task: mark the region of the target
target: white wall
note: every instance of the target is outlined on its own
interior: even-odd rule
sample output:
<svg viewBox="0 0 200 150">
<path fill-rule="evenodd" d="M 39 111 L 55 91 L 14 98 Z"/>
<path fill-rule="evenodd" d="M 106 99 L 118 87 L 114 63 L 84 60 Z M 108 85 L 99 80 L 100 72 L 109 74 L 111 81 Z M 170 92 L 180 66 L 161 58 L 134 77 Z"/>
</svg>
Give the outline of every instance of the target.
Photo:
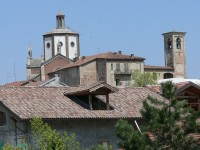
<svg viewBox="0 0 200 150">
<path fill-rule="evenodd" d="M 51 58 L 52 56 L 52 38 L 50 37 L 46 37 L 44 41 L 45 57 L 45 60 L 47 60 Z M 48 42 L 50 45 L 50 46 L 48 49 L 47 44 Z"/>
<path fill-rule="evenodd" d="M 75 36 L 68 36 L 68 41 L 69 45 L 68 43 L 69 54 L 69 58 L 72 59 L 76 57 L 78 52 L 78 48 L 77 39 Z M 71 45 L 71 42 L 74 42 L 74 46 Z"/>
<path fill-rule="evenodd" d="M 58 54 L 57 53 L 57 46 L 58 42 L 62 42 L 63 44 L 61 48 L 61 54 L 64 56 L 66 56 L 66 41 L 65 36 L 54 36 L 54 55 Z"/>
</svg>

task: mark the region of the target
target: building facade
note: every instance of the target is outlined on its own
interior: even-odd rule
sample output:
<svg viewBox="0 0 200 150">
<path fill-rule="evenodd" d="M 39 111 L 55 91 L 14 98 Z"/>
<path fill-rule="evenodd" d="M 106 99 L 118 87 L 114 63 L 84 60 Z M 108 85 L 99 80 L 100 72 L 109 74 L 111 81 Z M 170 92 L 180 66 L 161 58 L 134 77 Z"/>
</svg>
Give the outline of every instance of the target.
<svg viewBox="0 0 200 150">
<path fill-rule="evenodd" d="M 0 144 L 4 145 L 8 143 L 12 144 L 14 146 L 24 143 L 24 138 L 34 145 L 33 139 L 30 126 L 30 119 L 36 116 L 43 119 L 46 122 L 54 129 L 62 133 L 66 130 L 68 134 L 75 133 L 76 135 L 76 140 L 80 143 L 80 147 L 82 150 L 89 149 L 99 144 L 107 145 L 109 144 L 113 146 L 113 150 L 118 150 L 117 143 L 118 139 L 115 132 L 115 125 L 118 119 L 126 119 L 134 123 L 135 119 L 141 126 L 142 122 L 140 111 L 142 109 L 142 105 L 143 100 L 150 96 L 164 101 L 165 99 L 157 93 L 153 92 L 147 88 L 121 87 L 122 88 L 113 87 L 105 83 L 101 83 L 91 84 L 86 86 L 66 87 L 30 87 L 20 87 L 0 86 L 0 93 Z M 137 94 L 141 92 L 141 95 Z"/>
<path fill-rule="evenodd" d="M 186 67 L 185 32 L 171 32 L 163 33 L 164 39 L 164 46 L 165 66 L 157 66 L 145 65 L 145 58 L 134 56 L 134 54 L 127 55 L 122 53 L 122 51 L 114 52 L 110 52 L 89 56 L 80 56 L 79 35 L 78 33 L 73 31 L 70 29 L 65 27 L 65 15 L 61 12 L 59 12 L 56 17 L 56 29 L 43 35 L 44 51 L 43 55 L 40 59 L 36 59 L 32 58 L 32 50 L 30 47 L 28 51 L 27 72 L 27 79 L 31 79 L 37 76 L 40 76 L 40 80 L 44 81 L 50 79 L 54 77 L 58 74 L 60 77 L 61 82 L 70 86 L 77 85 L 81 85 L 95 83 L 100 81 L 104 81 L 114 86 L 125 86 L 130 85 L 131 75 L 135 70 L 139 70 L 141 73 L 145 72 L 156 73 L 159 81 L 161 79 L 183 77 L 181 78 L 186 78 Z"/>
</svg>

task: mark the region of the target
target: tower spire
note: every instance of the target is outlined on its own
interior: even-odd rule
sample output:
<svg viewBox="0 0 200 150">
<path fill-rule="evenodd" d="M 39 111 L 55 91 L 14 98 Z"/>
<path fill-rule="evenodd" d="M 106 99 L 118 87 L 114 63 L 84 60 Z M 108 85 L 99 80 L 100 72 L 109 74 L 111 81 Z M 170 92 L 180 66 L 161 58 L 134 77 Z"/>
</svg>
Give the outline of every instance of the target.
<svg viewBox="0 0 200 150">
<path fill-rule="evenodd" d="M 65 14 L 64 16 L 63 12 L 59 11 L 57 15 L 56 15 L 57 29 L 61 29 L 65 28 Z"/>
</svg>

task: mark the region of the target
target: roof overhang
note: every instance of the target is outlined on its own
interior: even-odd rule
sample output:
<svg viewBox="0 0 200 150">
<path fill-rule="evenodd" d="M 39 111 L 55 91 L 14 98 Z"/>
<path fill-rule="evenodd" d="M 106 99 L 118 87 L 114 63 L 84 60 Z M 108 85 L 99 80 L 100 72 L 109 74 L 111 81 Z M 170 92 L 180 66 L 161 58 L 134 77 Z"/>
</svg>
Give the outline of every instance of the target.
<svg viewBox="0 0 200 150">
<path fill-rule="evenodd" d="M 82 87 L 84 88 L 78 87 L 74 91 L 70 92 L 64 92 L 64 95 L 76 95 L 74 96 L 83 95 L 108 95 L 106 94 L 117 92 L 118 90 L 117 88 L 112 86 L 108 84 L 103 82 L 101 82 L 87 86 Z"/>
</svg>

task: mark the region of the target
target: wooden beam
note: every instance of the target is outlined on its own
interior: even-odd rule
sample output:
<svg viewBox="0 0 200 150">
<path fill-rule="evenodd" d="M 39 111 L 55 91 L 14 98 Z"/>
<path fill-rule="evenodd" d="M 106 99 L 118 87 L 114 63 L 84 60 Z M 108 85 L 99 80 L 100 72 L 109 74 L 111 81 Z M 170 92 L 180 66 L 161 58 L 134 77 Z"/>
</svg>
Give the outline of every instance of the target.
<svg viewBox="0 0 200 150">
<path fill-rule="evenodd" d="M 109 94 L 106 94 L 106 109 L 109 110 L 110 110 L 109 101 Z"/>
<path fill-rule="evenodd" d="M 196 99 L 200 97 L 198 96 L 196 96 L 192 95 L 190 96 L 177 96 L 178 99 Z"/>
<path fill-rule="evenodd" d="M 93 110 L 92 105 L 92 95 L 89 95 L 89 104 L 90 110 Z"/>
</svg>

